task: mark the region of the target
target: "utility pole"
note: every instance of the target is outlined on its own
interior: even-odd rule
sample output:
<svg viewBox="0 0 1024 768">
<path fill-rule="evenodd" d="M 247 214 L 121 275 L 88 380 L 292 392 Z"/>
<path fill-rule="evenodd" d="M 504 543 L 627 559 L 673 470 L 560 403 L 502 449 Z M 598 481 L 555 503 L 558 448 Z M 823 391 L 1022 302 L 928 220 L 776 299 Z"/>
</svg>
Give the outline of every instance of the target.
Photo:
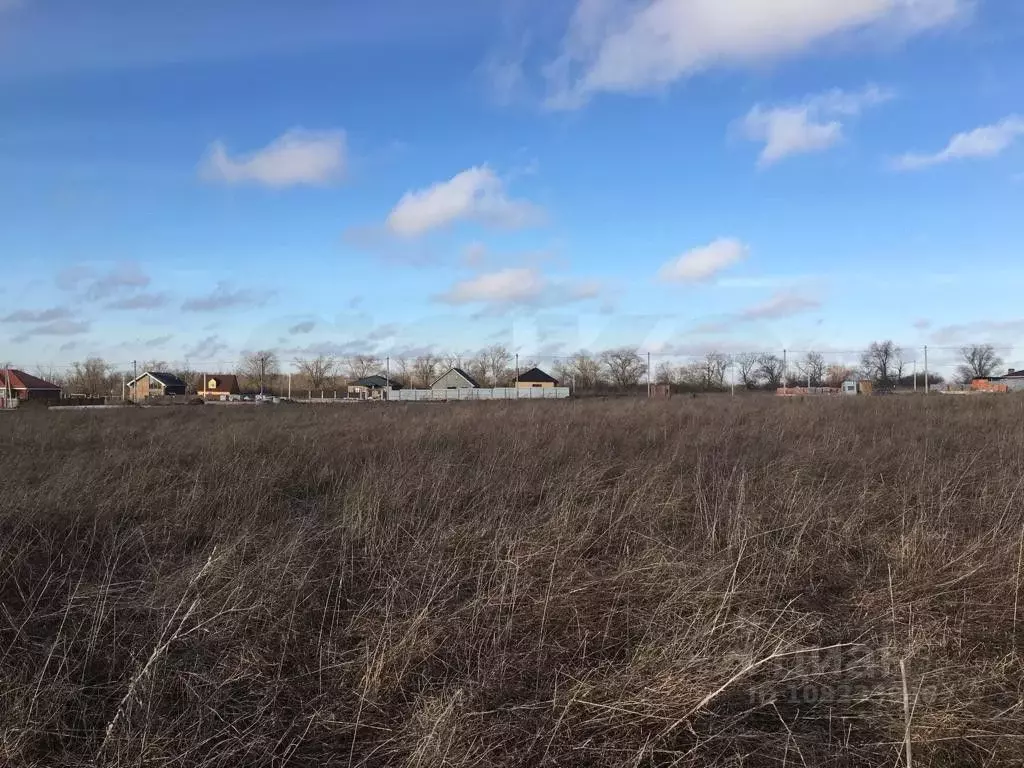
<svg viewBox="0 0 1024 768">
<path fill-rule="evenodd" d="M 518 351 L 515 355 L 515 368 L 516 372 L 515 379 L 515 388 L 519 389 L 518 388 L 520 371 L 519 368 L 519 356 Z"/>
<path fill-rule="evenodd" d="M 260 395 L 262 396 L 264 393 L 264 385 L 266 362 L 266 356 L 261 354 L 260 359 Z"/>
<path fill-rule="evenodd" d="M 133 367 L 132 402 L 137 404 L 137 361 L 133 359 Z"/>
<path fill-rule="evenodd" d="M 291 383 L 292 385 L 292 374 L 290 371 L 288 374 L 288 399 L 291 400 L 292 394 Z"/>
<path fill-rule="evenodd" d="M 925 380 L 925 393 L 926 395 L 930 394 L 930 379 L 928 359 L 928 348 L 925 344 L 924 351 L 924 358 Z"/>
<path fill-rule="evenodd" d="M 649 399 L 652 395 L 651 364 L 651 354 L 648 350 L 647 357 L 647 393 Z"/>
<path fill-rule="evenodd" d="M 390 400 L 390 393 L 391 389 L 390 382 L 390 358 L 388 355 L 386 358 L 386 386 L 385 393 L 386 399 Z"/>
<path fill-rule="evenodd" d="M 788 353 L 786 349 L 784 349 L 783 354 L 783 389 L 788 389 Z"/>
</svg>

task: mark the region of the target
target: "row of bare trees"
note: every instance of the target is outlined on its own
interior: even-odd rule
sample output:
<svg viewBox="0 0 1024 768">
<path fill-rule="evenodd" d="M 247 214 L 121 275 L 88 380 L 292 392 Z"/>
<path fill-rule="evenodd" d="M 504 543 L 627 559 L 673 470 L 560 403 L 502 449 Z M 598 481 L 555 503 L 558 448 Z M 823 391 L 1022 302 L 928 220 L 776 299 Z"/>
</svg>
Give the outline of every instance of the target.
<svg viewBox="0 0 1024 768">
<path fill-rule="evenodd" d="M 887 386 L 914 385 L 903 349 L 890 340 L 874 342 L 861 354 L 859 368 L 827 363 L 823 354 L 814 351 L 789 362 L 774 354 L 726 354 L 710 351 L 703 358 L 683 364 L 661 361 L 656 367 L 652 381 L 694 391 L 721 391 L 734 383 L 743 389 L 776 389 L 784 385 L 839 387 L 846 380 L 859 376 Z M 514 355 L 501 345 L 492 345 L 472 355 L 438 355 L 398 356 L 390 359 L 388 370 L 391 380 L 410 387 L 427 387 L 450 367 L 462 367 L 484 386 L 500 386 L 514 379 Z M 594 354 L 583 351 L 558 359 L 549 372 L 579 391 L 606 389 L 627 390 L 646 382 L 647 360 L 636 349 L 625 347 Z M 185 365 L 176 366 L 160 360 L 144 360 L 132 371 L 118 369 L 96 357 L 73 363 L 67 370 L 39 369 L 40 376 L 61 385 L 66 392 L 94 397 L 122 396 L 122 382 L 131 378 L 134 371 L 168 371 L 192 385 L 200 373 Z M 370 354 L 341 357 L 323 354 L 295 360 L 295 389 L 327 390 L 367 376 L 385 373 L 385 360 Z M 962 384 L 998 373 L 1005 363 L 992 345 L 973 345 L 960 348 L 954 378 Z M 243 387 L 253 390 L 271 388 L 283 371 L 279 355 L 270 349 L 244 355 L 237 370 Z M 533 368 L 535 361 L 522 359 L 518 370 Z M 931 385 L 942 383 L 942 376 L 929 375 Z M 923 386 L 925 374 L 918 372 L 917 383 Z"/>
<path fill-rule="evenodd" d="M 358 355 L 343 357 L 325 354 L 294 359 L 295 374 L 293 384 L 299 389 L 325 390 L 372 375 L 388 374 L 391 380 L 406 386 L 429 387 L 439 376 L 452 367 L 461 367 L 483 385 L 497 386 L 515 378 L 514 355 L 501 345 L 492 345 L 472 355 L 438 355 L 430 353 L 414 356 L 398 356 L 387 359 L 372 355 Z M 244 384 L 253 387 L 281 373 L 281 360 L 274 352 L 262 350 L 244 356 L 237 371 Z M 520 370 L 526 370 L 537 364 L 525 358 L 520 361 Z"/>
<path fill-rule="evenodd" d="M 840 387 L 844 381 L 861 376 L 880 384 L 913 385 L 913 376 L 908 376 L 908 364 L 903 350 L 891 340 L 873 342 L 860 356 L 860 367 L 828 363 L 823 353 L 811 352 L 789 362 L 778 355 L 749 353 L 732 355 L 709 351 L 702 359 L 681 365 L 669 362 L 658 363 L 653 381 L 686 389 L 706 391 L 722 390 L 733 381 L 745 389 L 776 389 L 787 383 L 815 387 Z M 502 345 L 492 345 L 473 355 L 442 355 L 398 356 L 390 360 L 390 378 L 406 386 L 427 387 L 445 370 L 460 366 L 483 385 L 497 386 L 512 379 L 515 373 L 511 366 L 514 356 Z M 647 360 L 632 348 L 618 348 L 594 354 L 583 351 L 556 361 L 551 373 L 580 390 L 603 388 L 628 389 L 646 381 Z M 366 354 L 345 358 L 323 355 L 294 361 L 303 385 L 315 389 L 327 389 L 340 381 L 353 380 L 384 372 L 384 360 Z M 959 349 L 958 381 L 969 382 L 972 378 L 992 375 L 1004 363 L 991 345 L 974 345 Z M 262 373 L 272 375 L 279 373 L 279 361 L 273 352 L 259 352 L 245 358 L 239 372 L 250 387 L 258 382 Z M 519 367 L 522 371 L 534 367 L 534 361 L 522 360 Z M 930 375 L 931 384 L 942 383 L 942 376 Z M 924 382 L 923 372 L 918 374 L 919 384 Z"/>
<path fill-rule="evenodd" d="M 876 382 L 889 385 L 913 383 L 915 376 L 923 382 L 923 374 L 906 375 L 907 362 L 904 351 L 891 340 L 872 343 L 861 356 L 861 373 Z M 958 351 L 959 364 L 955 367 L 955 381 L 963 386 L 976 378 L 985 378 L 998 374 L 1005 362 L 992 344 L 962 346 Z M 939 376 L 929 376 L 930 384 L 942 383 L 943 379 Z"/>
</svg>

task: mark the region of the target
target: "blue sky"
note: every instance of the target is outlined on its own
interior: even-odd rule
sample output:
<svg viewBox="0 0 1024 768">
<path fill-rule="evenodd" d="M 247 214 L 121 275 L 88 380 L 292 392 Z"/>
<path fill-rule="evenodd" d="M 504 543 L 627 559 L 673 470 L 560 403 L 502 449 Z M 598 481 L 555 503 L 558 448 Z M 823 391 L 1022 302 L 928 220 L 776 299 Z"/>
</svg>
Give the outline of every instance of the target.
<svg viewBox="0 0 1024 768">
<path fill-rule="evenodd" d="M 29 369 L 100 355 L 117 364 L 153 358 L 228 369 L 246 349 L 275 347 L 285 361 L 316 354 L 462 352 L 499 342 L 532 359 L 626 344 L 659 354 L 816 349 L 840 359 L 874 339 L 892 338 L 909 348 L 991 341 L 1023 365 L 1021 291 L 1024 286 L 1024 5 L 1004 0 L 791 0 L 783 6 L 752 0 L 459 1 L 303 2 L 300 10 L 267 0 L 151 4 L 116 0 L 0 0 L 0 225 L 2 358 Z"/>
</svg>

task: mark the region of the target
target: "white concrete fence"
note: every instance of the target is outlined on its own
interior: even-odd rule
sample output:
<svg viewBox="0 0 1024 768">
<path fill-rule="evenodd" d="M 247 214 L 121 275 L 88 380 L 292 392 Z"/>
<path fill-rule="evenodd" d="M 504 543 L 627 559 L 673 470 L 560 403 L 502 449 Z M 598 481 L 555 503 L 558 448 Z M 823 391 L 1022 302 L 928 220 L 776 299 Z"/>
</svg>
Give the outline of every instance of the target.
<svg viewBox="0 0 1024 768">
<path fill-rule="evenodd" d="M 570 397 L 570 389 L 566 387 L 536 388 L 472 388 L 450 389 L 409 389 L 395 390 L 388 393 L 388 399 L 395 401 L 455 401 L 542 399 L 566 399 Z"/>
</svg>

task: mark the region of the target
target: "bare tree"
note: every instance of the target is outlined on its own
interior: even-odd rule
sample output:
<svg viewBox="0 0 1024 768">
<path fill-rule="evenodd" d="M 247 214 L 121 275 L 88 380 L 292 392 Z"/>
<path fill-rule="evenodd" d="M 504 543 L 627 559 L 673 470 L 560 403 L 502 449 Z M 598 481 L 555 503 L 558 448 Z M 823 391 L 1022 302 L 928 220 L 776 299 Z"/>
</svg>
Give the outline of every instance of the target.
<svg viewBox="0 0 1024 768">
<path fill-rule="evenodd" d="M 520 373 L 531 370 L 534 368 L 540 368 L 540 362 L 531 358 L 524 358 L 519 360 L 519 368 L 515 373 Z"/>
<path fill-rule="evenodd" d="M 347 371 L 350 379 L 357 380 L 378 373 L 382 367 L 380 359 L 378 357 L 370 355 L 356 355 L 348 358 L 347 363 Z"/>
<path fill-rule="evenodd" d="M 701 364 L 701 384 L 704 391 L 724 390 L 726 373 L 729 365 L 729 358 L 725 355 L 712 351 L 707 354 Z"/>
<path fill-rule="evenodd" d="M 906 365 L 903 351 L 901 348 L 897 348 L 895 357 L 892 364 L 892 369 L 895 382 L 897 383 L 904 378 L 904 373 Z"/>
<path fill-rule="evenodd" d="M 165 361 L 157 359 L 143 360 L 139 365 L 139 371 L 162 372 L 171 372 L 171 365 Z"/>
<path fill-rule="evenodd" d="M 198 372 L 191 368 L 189 361 L 186 360 L 181 366 L 172 366 L 170 370 L 176 376 L 187 385 L 188 391 L 193 391 L 199 376 Z"/>
<path fill-rule="evenodd" d="M 432 355 L 427 353 L 417 357 L 413 363 L 412 368 L 412 378 L 418 387 L 429 388 L 433 383 L 437 375 L 438 359 Z"/>
<path fill-rule="evenodd" d="M 962 384 L 967 384 L 975 378 L 985 378 L 991 376 L 1004 365 L 1004 361 L 997 353 L 993 345 L 974 345 L 962 347 L 959 352 L 962 363 L 958 365 L 956 371 L 957 381 Z"/>
<path fill-rule="evenodd" d="M 403 356 L 399 356 L 392 360 L 392 371 L 391 375 L 392 381 L 396 382 L 404 386 L 411 386 L 412 367 L 407 357 Z"/>
<path fill-rule="evenodd" d="M 837 389 L 841 388 L 844 383 L 854 378 L 855 372 L 852 368 L 843 365 L 835 364 L 828 367 L 823 378 L 824 385 L 828 387 Z"/>
<path fill-rule="evenodd" d="M 626 389 L 638 385 L 647 369 L 646 363 L 634 349 L 628 348 L 621 348 L 606 351 L 601 354 L 601 362 L 608 374 L 610 383 L 617 388 Z"/>
<path fill-rule="evenodd" d="M 737 374 L 741 385 L 747 389 L 756 389 L 761 381 L 759 370 L 760 359 L 758 355 L 751 353 L 745 353 L 734 356 Z"/>
<path fill-rule="evenodd" d="M 898 380 L 903 367 L 902 351 L 891 339 L 880 342 L 874 342 L 862 353 L 861 364 L 864 374 L 879 384 L 889 384 Z"/>
<path fill-rule="evenodd" d="M 675 369 L 675 381 L 681 387 L 688 390 L 697 391 L 704 391 L 706 388 L 706 371 L 704 361 L 698 361 L 682 365 Z"/>
<path fill-rule="evenodd" d="M 768 354 L 759 356 L 757 364 L 757 375 L 763 381 L 766 388 L 772 390 L 779 389 L 782 385 L 785 372 L 785 364 L 783 360 L 776 355 Z"/>
<path fill-rule="evenodd" d="M 111 394 L 113 382 L 112 377 L 113 368 L 101 358 L 93 357 L 81 362 L 73 363 L 67 379 L 67 385 L 72 394 L 80 394 L 89 397 L 102 397 Z M 118 381 L 117 386 L 121 386 Z"/>
<path fill-rule="evenodd" d="M 40 378 L 51 383 L 61 386 L 62 388 L 66 388 L 68 379 L 64 372 L 55 367 L 46 365 L 36 366 L 36 375 Z M 5 362 L 1 367 L 5 369 L 13 367 L 9 362 Z"/>
<path fill-rule="evenodd" d="M 440 357 L 442 367 L 448 370 L 458 367 L 462 368 L 462 355 L 455 353 L 448 353 Z"/>
<path fill-rule="evenodd" d="M 800 384 L 807 384 L 809 381 L 809 386 L 814 387 L 821 387 L 825 378 L 827 367 L 823 354 L 811 351 L 796 365 L 800 375 Z"/>
<path fill-rule="evenodd" d="M 238 372 L 249 387 L 258 387 L 261 393 L 266 389 L 270 378 L 279 372 L 279 360 L 275 352 L 271 350 L 261 350 L 246 355 L 242 358 Z"/>
<path fill-rule="evenodd" d="M 596 388 L 601 383 L 601 362 L 585 351 L 581 351 L 566 359 L 559 361 L 556 367 L 557 377 L 567 384 L 571 384 L 575 389 L 587 390 Z"/>
<path fill-rule="evenodd" d="M 674 384 L 677 380 L 677 370 L 673 364 L 666 361 L 658 364 L 655 370 L 655 382 L 659 384 Z"/>
<path fill-rule="evenodd" d="M 331 385 L 336 370 L 337 362 L 333 356 L 321 354 L 314 358 L 308 359 L 296 359 L 295 364 L 300 374 L 306 378 L 309 389 L 322 391 Z"/>
<path fill-rule="evenodd" d="M 483 386 L 487 386 L 491 383 L 489 377 L 489 359 L 484 351 L 480 351 L 465 363 L 467 372 L 479 383 Z"/>
<path fill-rule="evenodd" d="M 509 367 L 513 356 L 503 345 L 492 345 L 483 351 L 487 361 L 487 369 L 494 386 L 498 386 L 502 384 L 504 380 L 508 378 L 509 372 Z"/>
</svg>

